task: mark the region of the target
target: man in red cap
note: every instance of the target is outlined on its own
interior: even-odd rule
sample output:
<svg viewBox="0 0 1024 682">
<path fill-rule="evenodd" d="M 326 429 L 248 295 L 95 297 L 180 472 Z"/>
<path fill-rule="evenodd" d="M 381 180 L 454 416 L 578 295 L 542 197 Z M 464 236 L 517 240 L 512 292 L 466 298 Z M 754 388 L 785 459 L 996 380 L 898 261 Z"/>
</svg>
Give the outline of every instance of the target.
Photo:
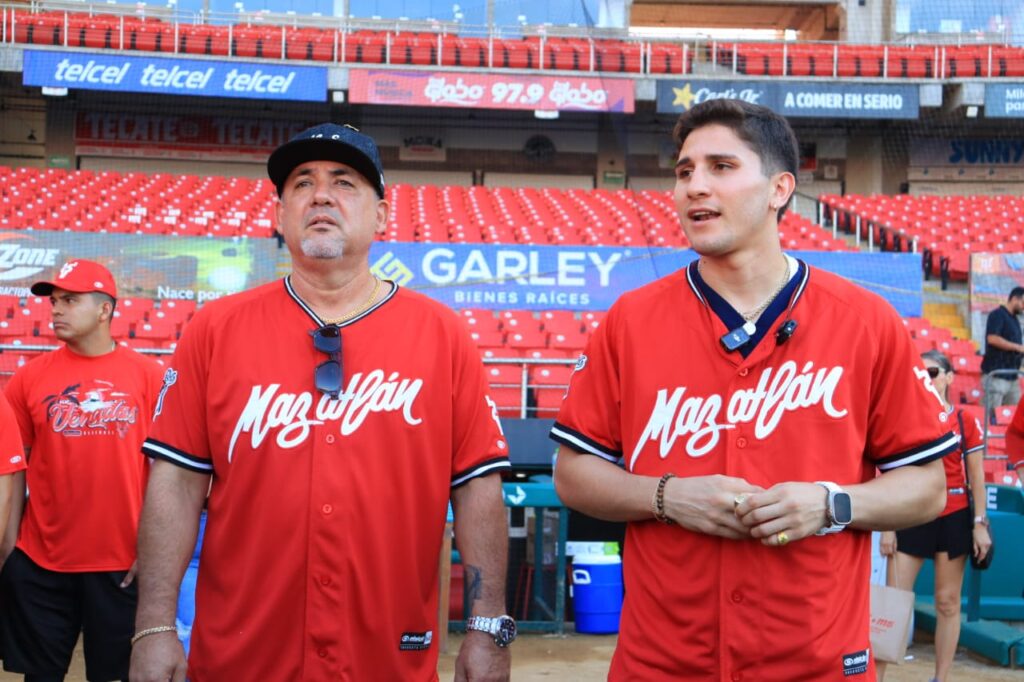
<svg viewBox="0 0 1024 682">
<path fill-rule="evenodd" d="M 19 426 L 29 468 L 16 476 L 11 515 L 0 551 L 5 560 L 0 577 L 0 641 L 6 670 L 21 673 L 32 682 L 64 679 L 80 632 L 84 632 L 84 650 L 89 681 L 127 680 L 137 594 L 134 579 L 137 528 L 148 464 L 139 452 L 148 430 L 163 379 L 160 364 L 114 342 L 110 328 L 118 291 L 111 273 L 97 262 L 69 260 L 50 281 L 36 282 L 31 293 L 51 299 L 54 334 L 65 345 L 35 358 L 17 371 L 5 390 Z"/>
</svg>

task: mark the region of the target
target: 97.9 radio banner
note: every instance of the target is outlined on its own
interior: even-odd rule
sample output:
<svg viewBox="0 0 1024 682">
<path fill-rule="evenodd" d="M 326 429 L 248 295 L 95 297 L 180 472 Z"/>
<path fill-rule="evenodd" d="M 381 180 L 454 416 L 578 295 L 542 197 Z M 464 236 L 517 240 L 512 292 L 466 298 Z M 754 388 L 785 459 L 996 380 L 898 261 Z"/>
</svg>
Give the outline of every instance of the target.
<svg viewBox="0 0 1024 682">
<path fill-rule="evenodd" d="M 350 71 L 349 98 L 352 103 L 469 108 L 610 112 L 634 113 L 634 83 L 626 79 L 570 77 L 545 77 L 447 72 L 359 70 Z"/>
</svg>

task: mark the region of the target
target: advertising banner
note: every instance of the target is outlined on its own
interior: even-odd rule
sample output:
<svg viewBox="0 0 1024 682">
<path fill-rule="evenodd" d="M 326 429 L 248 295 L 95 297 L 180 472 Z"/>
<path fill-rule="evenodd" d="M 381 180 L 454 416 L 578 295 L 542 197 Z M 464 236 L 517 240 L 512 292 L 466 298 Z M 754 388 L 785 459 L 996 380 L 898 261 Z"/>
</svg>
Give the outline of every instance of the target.
<svg viewBox="0 0 1024 682">
<path fill-rule="evenodd" d="M 38 231 L 1 231 L 0 236 L 0 295 L 28 297 L 31 284 L 56 275 L 64 262 L 74 258 L 84 258 L 103 263 L 114 275 L 121 296 L 142 298 L 193 301 L 199 304 L 275 279 L 279 251 L 275 240 L 219 239 Z"/>
<path fill-rule="evenodd" d="M 544 310 L 606 310 L 620 295 L 684 267 L 697 256 L 692 250 L 608 247 L 398 243 L 374 243 L 369 260 L 375 273 L 457 308 Z M 865 253 L 801 251 L 792 254 L 814 266 L 831 271 L 884 297 L 904 316 L 921 316 L 921 255 L 905 253 Z"/>
<path fill-rule="evenodd" d="M 1024 83 L 1013 83 L 985 84 L 985 110 L 984 114 L 986 118 L 1024 118 Z"/>
<path fill-rule="evenodd" d="M 1024 138 L 1011 138 L 973 138 L 927 139 L 914 140 L 909 147 L 910 165 L 924 167 L 943 166 L 960 167 L 983 166 L 1024 166 Z"/>
<path fill-rule="evenodd" d="M 540 310 L 606 310 L 622 294 L 680 269 L 697 257 L 691 249 L 643 248 L 375 242 L 370 249 L 370 264 L 374 273 L 456 308 Z M 122 296 L 169 300 L 191 300 L 199 304 L 274 280 L 287 268 L 287 252 L 273 239 L 225 239 L 35 231 L 1 231 L 0 236 L 0 295 L 28 297 L 31 283 L 52 276 L 65 261 L 77 257 L 100 261 L 114 273 Z M 826 252 L 791 252 L 812 265 L 836 273 L 885 297 L 903 316 L 921 316 L 920 254 Z"/>
<path fill-rule="evenodd" d="M 216 160 L 264 160 L 275 148 L 316 123 L 210 116 L 153 115 L 129 113 L 79 112 L 76 117 L 75 134 L 76 154 L 91 155 Z"/>
<path fill-rule="evenodd" d="M 764 106 L 788 117 L 810 117 L 856 119 L 918 119 L 920 104 L 918 86 L 859 83 L 824 83 L 733 80 L 687 80 L 658 80 L 657 85 L 657 112 L 662 113 L 679 113 L 689 110 L 693 105 L 712 99 L 739 99 Z"/>
<path fill-rule="evenodd" d="M 59 51 L 26 50 L 24 54 L 23 85 L 139 93 L 275 100 L 324 102 L 327 94 L 327 69 L 322 67 L 164 58 L 133 54 L 105 54 Z"/>
<path fill-rule="evenodd" d="M 633 113 L 634 109 L 634 80 L 608 78 L 523 76 L 511 74 L 454 74 L 450 72 L 358 70 L 350 72 L 349 100 L 354 103 L 467 108 L 613 112 Z"/>
</svg>

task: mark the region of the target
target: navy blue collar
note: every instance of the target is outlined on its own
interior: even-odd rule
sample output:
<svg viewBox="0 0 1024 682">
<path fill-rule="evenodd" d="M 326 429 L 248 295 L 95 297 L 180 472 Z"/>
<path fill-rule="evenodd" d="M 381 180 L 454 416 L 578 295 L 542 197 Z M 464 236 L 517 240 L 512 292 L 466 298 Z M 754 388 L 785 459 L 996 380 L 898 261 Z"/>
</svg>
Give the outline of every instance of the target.
<svg viewBox="0 0 1024 682">
<path fill-rule="evenodd" d="M 795 259 L 797 264 L 797 271 L 756 321 L 756 331 L 750 335 L 750 340 L 738 349 L 744 359 L 748 357 L 784 313 L 793 308 L 805 289 L 810 270 L 803 261 Z M 718 316 L 727 330 L 734 330 L 743 326 L 746 322 L 742 315 L 704 281 L 699 272 L 699 259 L 694 261 L 688 266 L 687 275 L 691 287 L 700 300 Z"/>
</svg>

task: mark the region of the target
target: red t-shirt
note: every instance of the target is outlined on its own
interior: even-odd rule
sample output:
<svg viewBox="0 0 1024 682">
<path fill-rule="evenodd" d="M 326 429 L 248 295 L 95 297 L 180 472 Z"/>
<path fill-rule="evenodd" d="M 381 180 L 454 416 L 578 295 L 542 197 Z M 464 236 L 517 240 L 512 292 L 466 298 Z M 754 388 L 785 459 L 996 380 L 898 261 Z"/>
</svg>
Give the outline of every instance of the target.
<svg viewBox="0 0 1024 682">
<path fill-rule="evenodd" d="M 344 394 L 333 400 L 314 389 L 314 369 L 329 358 L 315 349 L 311 333 L 323 323 L 284 280 L 209 303 L 192 319 L 172 360 L 154 427 L 144 452 L 196 472 L 213 474 L 196 594 L 196 613 L 189 660 L 189 679 L 195 682 L 231 680 L 435 680 L 437 663 L 438 559 L 451 489 L 473 478 L 509 468 L 507 450 L 476 347 L 455 312 L 421 295 L 395 287 L 372 309 L 341 325 Z"/>
<path fill-rule="evenodd" d="M 766 488 L 783 481 L 832 481 L 844 486 L 869 481 L 880 470 L 928 462 L 958 449 L 947 415 L 896 312 L 879 298 L 831 274 L 810 267 L 805 287 L 797 290 L 792 316 L 800 327 L 783 346 L 771 332 L 747 356 L 726 352 L 718 340 L 729 331 L 707 304 L 686 268 L 621 297 L 593 336 L 575 372 L 551 436 L 571 448 L 623 464 L 628 472 L 657 477 L 669 472 L 688 477 L 720 474 L 739 477 Z M 782 548 L 766 546 L 755 540 L 728 540 L 652 521 L 628 522 L 623 564 L 625 593 L 618 641 L 609 680 L 718 682 L 725 679 L 847 681 L 875 679 L 869 641 L 870 533 L 850 528 L 835 535 L 809 537 Z"/>
<path fill-rule="evenodd" d="M 25 469 L 27 465 L 18 423 L 9 402 L 4 394 L 0 391 L 0 475 L 12 474 Z"/>
<path fill-rule="evenodd" d="M 19 423 L 22 439 L 29 452 L 26 480 L 29 493 L 16 544 L 36 563 L 49 570 L 67 572 L 118 571 L 129 569 L 135 560 L 138 522 L 142 504 L 147 461 L 139 452 L 149 429 L 163 371 L 156 361 L 120 346 L 110 353 L 95 357 L 80 356 L 66 347 L 36 357 L 16 372 L 5 391 Z"/>
<path fill-rule="evenodd" d="M 963 414 L 963 433 L 959 432 L 959 421 L 951 408 L 949 421 L 962 440 L 963 446 L 946 455 L 943 460 L 947 483 L 947 501 L 944 509 L 940 516 L 944 516 L 968 507 L 970 503 L 967 493 L 965 470 L 966 462 L 966 455 L 983 449 L 984 445 L 981 426 L 975 417 Z"/>
</svg>

